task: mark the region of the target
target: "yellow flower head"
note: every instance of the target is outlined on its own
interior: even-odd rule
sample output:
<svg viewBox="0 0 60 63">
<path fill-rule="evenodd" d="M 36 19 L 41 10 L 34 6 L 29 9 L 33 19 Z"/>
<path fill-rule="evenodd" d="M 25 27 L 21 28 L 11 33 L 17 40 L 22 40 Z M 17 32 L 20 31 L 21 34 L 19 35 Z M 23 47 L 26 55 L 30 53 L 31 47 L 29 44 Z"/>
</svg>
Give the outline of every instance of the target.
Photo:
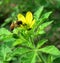
<svg viewBox="0 0 60 63">
<path fill-rule="evenodd" d="M 17 15 L 18 21 L 22 21 L 22 23 L 27 25 L 28 26 L 30 27 L 28 28 L 32 28 L 35 22 L 35 19 L 33 19 L 33 16 L 31 12 L 30 11 L 26 13 L 26 17 L 25 17 L 21 14 L 19 14 Z"/>
</svg>

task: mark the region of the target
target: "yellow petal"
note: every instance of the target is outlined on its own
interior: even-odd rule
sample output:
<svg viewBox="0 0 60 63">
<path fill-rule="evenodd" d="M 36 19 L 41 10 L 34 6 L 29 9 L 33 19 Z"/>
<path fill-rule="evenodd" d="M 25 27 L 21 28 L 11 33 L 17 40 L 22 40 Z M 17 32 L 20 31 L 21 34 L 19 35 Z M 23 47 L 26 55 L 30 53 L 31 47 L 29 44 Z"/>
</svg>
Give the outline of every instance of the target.
<svg viewBox="0 0 60 63">
<path fill-rule="evenodd" d="M 30 25 L 30 27 L 31 29 L 34 24 L 35 22 L 35 18 Z"/>
<path fill-rule="evenodd" d="M 24 24 L 26 21 L 25 17 L 21 14 L 19 14 L 17 15 L 18 21 L 22 21 Z"/>
<path fill-rule="evenodd" d="M 32 13 L 30 11 L 26 13 L 26 22 L 27 24 L 31 24 L 33 17 Z"/>
</svg>

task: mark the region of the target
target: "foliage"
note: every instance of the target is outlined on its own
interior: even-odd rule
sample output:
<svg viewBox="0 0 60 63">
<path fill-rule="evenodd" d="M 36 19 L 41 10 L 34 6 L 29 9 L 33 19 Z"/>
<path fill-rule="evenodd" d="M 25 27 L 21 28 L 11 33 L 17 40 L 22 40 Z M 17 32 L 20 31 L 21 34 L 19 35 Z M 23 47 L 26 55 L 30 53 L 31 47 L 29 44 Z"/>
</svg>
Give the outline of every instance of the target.
<svg viewBox="0 0 60 63">
<path fill-rule="evenodd" d="M 42 34 L 45 34 L 45 28 L 50 25 L 53 21 L 47 21 L 47 20 L 52 12 L 49 12 L 42 14 L 44 7 L 42 6 L 43 7 L 39 7 L 39 8 L 34 14 L 34 19 L 36 20 L 34 25 L 32 29 L 31 27 L 31 30 L 27 29 L 24 27 L 24 28 L 19 26 L 19 27 L 14 28 L 13 31 L 9 31 L 8 29 L 4 28 L 5 27 L 0 28 L 0 62 L 3 63 L 11 63 L 9 62 L 16 63 L 53 63 L 53 62 L 55 59 L 60 57 L 60 51 L 53 45 L 48 46 L 44 46 L 44 45 L 48 40 L 44 38 L 41 39 L 36 41 L 37 37 L 40 36 L 40 38 Z"/>
</svg>

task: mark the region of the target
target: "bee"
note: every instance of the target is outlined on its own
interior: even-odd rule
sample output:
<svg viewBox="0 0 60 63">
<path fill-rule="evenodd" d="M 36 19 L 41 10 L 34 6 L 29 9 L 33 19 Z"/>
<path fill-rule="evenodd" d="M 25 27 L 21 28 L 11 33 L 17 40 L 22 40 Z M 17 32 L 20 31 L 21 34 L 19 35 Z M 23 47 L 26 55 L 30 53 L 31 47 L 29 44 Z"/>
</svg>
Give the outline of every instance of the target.
<svg viewBox="0 0 60 63">
<path fill-rule="evenodd" d="M 17 22 L 13 22 L 10 26 L 10 30 L 12 30 L 16 27 L 20 27 L 18 26 L 22 25 L 22 21 L 15 21 Z"/>
</svg>

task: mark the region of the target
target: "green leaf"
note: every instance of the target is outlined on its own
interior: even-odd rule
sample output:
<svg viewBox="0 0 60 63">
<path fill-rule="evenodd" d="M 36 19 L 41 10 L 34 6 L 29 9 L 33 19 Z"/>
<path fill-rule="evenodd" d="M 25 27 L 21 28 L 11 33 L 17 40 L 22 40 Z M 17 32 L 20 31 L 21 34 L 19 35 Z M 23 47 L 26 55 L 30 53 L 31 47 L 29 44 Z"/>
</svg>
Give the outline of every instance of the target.
<svg viewBox="0 0 60 63">
<path fill-rule="evenodd" d="M 47 46 L 43 48 L 42 48 L 38 51 L 42 52 L 53 55 L 60 55 L 60 51 L 54 46 L 53 45 L 51 46 Z"/>
<path fill-rule="evenodd" d="M 27 41 L 24 42 L 23 41 L 21 45 L 24 46 L 31 48 L 34 48 L 34 45 L 31 43 L 33 42 Z"/>
<path fill-rule="evenodd" d="M 45 33 L 44 29 L 52 23 L 54 21 L 49 21 L 51 22 L 46 22 L 38 26 L 36 33 L 36 35 L 40 34 L 44 34 Z"/>
<path fill-rule="evenodd" d="M 0 28 L 0 41 L 8 43 L 8 41 L 11 46 L 12 42 L 16 41 L 15 40 L 15 38 L 14 38 L 12 33 L 5 28 Z"/>
<path fill-rule="evenodd" d="M 24 55 L 20 57 L 20 61 L 22 62 L 19 63 L 35 63 L 36 61 L 36 57 L 37 53 L 33 52 L 28 52 L 30 53 L 27 53 Z"/>
<path fill-rule="evenodd" d="M 10 18 L 7 18 L 3 24 L 0 26 L 3 27 L 12 21 L 12 20 L 11 16 Z"/>
<path fill-rule="evenodd" d="M 17 55 L 21 55 L 25 54 L 31 50 L 25 47 L 21 47 L 19 48 L 14 49 L 12 54 L 13 56 Z"/>
<path fill-rule="evenodd" d="M 42 12 L 44 8 L 42 5 L 34 14 L 36 20 L 38 20 L 41 15 Z"/>
<path fill-rule="evenodd" d="M 39 41 L 37 45 L 37 48 L 39 48 L 48 41 L 45 39 L 43 39 Z"/>
<path fill-rule="evenodd" d="M 30 41 L 32 40 L 28 40 L 31 38 L 29 36 L 31 35 L 27 36 L 22 36 L 21 34 L 20 38 L 22 42 L 22 44 L 20 45 L 26 46 L 30 48 L 34 48 L 34 44 Z M 24 38 L 27 37 L 29 39 Z"/>
<path fill-rule="evenodd" d="M 4 62 L 0 60 L 0 63 L 2 63 Z"/>
<path fill-rule="evenodd" d="M 21 44 L 25 42 L 20 39 L 16 39 L 13 43 L 12 47 L 13 46 L 21 45 Z"/>
<path fill-rule="evenodd" d="M 41 29 L 40 28 L 42 27 L 44 27 L 44 28 L 51 24 L 53 21 L 48 22 L 44 23 L 42 22 L 47 21 L 45 20 L 49 17 L 50 13 L 52 12 L 48 13 L 50 12 L 46 13 L 49 14 L 48 16 L 43 15 L 45 16 L 43 16 L 36 22 L 34 30 L 35 29 L 39 28 L 39 29 L 40 31 Z M 42 25 L 42 23 L 43 23 L 43 24 Z M 40 27 L 39 27 L 39 26 L 40 26 Z"/>
<path fill-rule="evenodd" d="M 34 48 L 34 46 L 31 41 L 30 41 L 26 39 L 25 40 L 25 36 L 24 38 L 21 34 L 20 37 L 20 38 L 13 42 L 13 46 L 21 45 L 24 46 L 31 48 Z"/>
<path fill-rule="evenodd" d="M 44 14 L 43 14 L 40 19 L 36 22 L 37 24 L 36 25 L 38 26 L 43 23 L 46 19 L 48 19 L 50 15 L 52 12 L 48 12 Z"/>
<path fill-rule="evenodd" d="M 41 18 L 48 19 L 49 17 L 52 12 L 51 10 L 50 12 L 48 12 L 44 14 L 43 14 Z"/>
<path fill-rule="evenodd" d="M 12 53 L 11 48 L 9 48 L 6 44 L 2 44 L 4 45 L 1 45 L 0 50 L 0 56 L 3 61 L 8 61 L 6 60 L 10 58 L 11 51 Z"/>
<path fill-rule="evenodd" d="M 53 63 L 53 61 L 54 61 L 58 58 L 60 58 L 60 56 L 48 55 L 48 63 L 50 59 L 51 63 Z M 49 57 L 50 57 L 50 58 L 49 59 Z M 46 59 L 47 59 L 47 58 L 46 57 Z M 57 63 L 58 63 L 58 62 L 57 61 Z"/>
<path fill-rule="evenodd" d="M 40 25 L 38 29 L 43 30 L 44 29 L 52 23 L 54 21 L 49 21 L 51 22 L 46 22 Z"/>
<path fill-rule="evenodd" d="M 12 33 L 5 28 L 0 28 L 0 35 L 11 35 Z"/>
<path fill-rule="evenodd" d="M 45 31 L 40 29 L 39 28 L 36 32 L 36 35 L 41 34 L 39 35 L 44 34 L 45 34 Z"/>
<path fill-rule="evenodd" d="M 13 31 L 14 34 L 18 34 L 19 31 L 18 28 L 15 28 Z"/>
</svg>

